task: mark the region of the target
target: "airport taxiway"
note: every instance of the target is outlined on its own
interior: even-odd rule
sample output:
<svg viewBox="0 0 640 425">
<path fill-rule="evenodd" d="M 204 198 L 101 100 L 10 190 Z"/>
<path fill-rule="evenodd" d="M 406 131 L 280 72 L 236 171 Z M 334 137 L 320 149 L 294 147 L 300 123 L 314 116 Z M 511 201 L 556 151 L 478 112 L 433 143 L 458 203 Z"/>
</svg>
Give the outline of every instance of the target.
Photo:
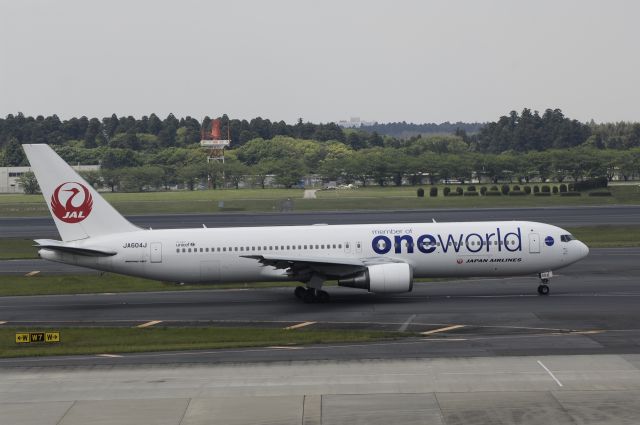
<svg viewBox="0 0 640 425">
<path fill-rule="evenodd" d="M 531 277 L 457 280 L 416 284 L 412 293 L 382 296 L 346 288 L 328 287 L 333 302 L 326 304 L 304 304 L 292 296 L 292 288 L 178 291 L 142 293 L 7 297 L 0 298 L 0 320 L 6 322 L 3 326 L 136 326 L 153 321 L 155 326 L 228 326 L 287 327 L 308 323 L 310 328 L 369 329 L 418 332 L 436 331 L 419 338 L 370 344 L 342 344 L 311 346 L 293 350 L 266 348 L 239 350 L 211 350 L 170 353 L 125 354 L 116 358 L 89 356 L 42 358 L 27 361 L 36 364 L 124 364 L 259 361 L 400 358 L 450 356 L 525 355 L 625 353 L 640 353 L 640 260 L 640 248 L 594 249 L 587 260 L 559 271 L 551 284 L 551 296 L 537 296 L 538 279 Z M 0 366 L 17 365 L 26 360 L 0 359 Z"/>
<path fill-rule="evenodd" d="M 612 205 L 605 206 L 500 208 L 436 209 L 412 210 L 347 211 L 271 213 L 222 213 L 200 214 L 161 214 L 130 216 L 126 217 L 135 224 L 144 228 L 195 228 L 204 226 L 211 227 L 273 226 L 288 225 L 305 225 L 321 223 L 332 224 L 405 223 L 430 222 L 434 219 L 439 222 L 499 220 L 526 220 L 542 222 L 564 227 L 575 226 L 640 224 L 640 206 L 632 205 Z M 0 218 L 0 233 L 5 238 L 59 238 L 51 216 L 39 217 Z"/>
</svg>

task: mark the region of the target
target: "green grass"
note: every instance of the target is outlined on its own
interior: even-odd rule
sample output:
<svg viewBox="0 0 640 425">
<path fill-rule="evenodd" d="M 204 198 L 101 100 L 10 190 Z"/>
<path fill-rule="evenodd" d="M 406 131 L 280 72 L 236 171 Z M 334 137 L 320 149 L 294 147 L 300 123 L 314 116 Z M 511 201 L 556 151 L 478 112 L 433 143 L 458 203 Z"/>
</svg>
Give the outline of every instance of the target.
<svg viewBox="0 0 640 425">
<path fill-rule="evenodd" d="M 164 282 L 109 273 L 100 274 L 96 272 L 91 273 L 72 275 L 56 275 L 38 274 L 30 277 L 18 275 L 0 275 L 0 296 L 50 295 L 61 294 L 115 293 L 130 292 L 173 291 L 224 289 L 263 288 L 274 287 L 293 287 L 301 284 L 297 282 L 266 282 L 244 283 L 214 284 L 187 284 L 181 285 L 171 282 Z"/>
<path fill-rule="evenodd" d="M 317 199 L 302 199 L 303 191 L 299 189 L 257 189 L 154 192 L 140 193 L 104 193 L 105 198 L 124 214 L 177 213 L 211 213 L 240 211 L 249 212 L 272 212 L 280 210 L 281 202 L 288 198 L 293 199 L 293 210 L 300 211 L 407 209 L 442 208 L 498 207 L 565 206 L 622 204 L 640 204 L 640 189 L 637 185 L 617 186 L 610 187 L 612 197 L 588 197 L 585 192 L 581 197 L 562 197 L 555 195 L 548 197 L 536 197 L 532 195 L 517 197 L 506 196 L 486 197 L 442 196 L 443 185 L 438 185 L 439 196 L 434 198 L 428 196 L 430 185 L 422 185 L 426 192 L 424 198 L 417 198 L 416 193 L 417 187 L 370 187 L 348 190 L 330 190 L 317 192 Z M 42 195 L 24 195 L 8 194 L 0 196 L 0 217 L 40 216 L 49 214 Z M 224 201 L 224 206 L 220 208 L 219 201 Z M 483 185 L 475 185 L 478 191 Z M 461 185 L 465 190 L 469 185 Z"/>
<path fill-rule="evenodd" d="M 310 329 L 290 330 L 267 328 L 220 328 L 216 327 L 190 328 L 153 327 L 144 329 L 132 328 L 70 328 L 54 329 L 61 332 L 61 342 L 57 344 L 15 344 L 15 332 L 43 331 L 43 328 L 0 328 L 0 357 L 8 357 L 124 353 L 138 352 L 255 347 L 283 346 L 351 342 L 368 342 L 412 336 L 416 334 L 393 332 L 350 330 L 316 330 Z"/>
<path fill-rule="evenodd" d="M 32 245 L 36 244 L 32 240 L 28 239 L 7 238 L 9 239 L 0 239 L 0 260 L 19 259 L 29 259 L 38 258 L 37 249 Z"/>
<path fill-rule="evenodd" d="M 567 230 L 571 232 L 574 236 L 592 248 L 630 247 L 636 247 L 640 246 L 640 226 L 603 225 L 597 226 L 568 227 Z"/>
</svg>

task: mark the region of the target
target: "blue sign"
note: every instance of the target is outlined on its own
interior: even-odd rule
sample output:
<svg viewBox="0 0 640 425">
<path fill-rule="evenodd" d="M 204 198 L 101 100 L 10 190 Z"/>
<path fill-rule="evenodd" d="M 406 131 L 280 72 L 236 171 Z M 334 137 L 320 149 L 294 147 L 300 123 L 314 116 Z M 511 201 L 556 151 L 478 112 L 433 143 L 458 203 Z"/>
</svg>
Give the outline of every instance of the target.
<svg viewBox="0 0 640 425">
<path fill-rule="evenodd" d="M 554 244 L 554 240 L 553 237 L 549 236 L 548 235 L 545 239 L 545 244 L 548 246 L 552 246 Z"/>
</svg>

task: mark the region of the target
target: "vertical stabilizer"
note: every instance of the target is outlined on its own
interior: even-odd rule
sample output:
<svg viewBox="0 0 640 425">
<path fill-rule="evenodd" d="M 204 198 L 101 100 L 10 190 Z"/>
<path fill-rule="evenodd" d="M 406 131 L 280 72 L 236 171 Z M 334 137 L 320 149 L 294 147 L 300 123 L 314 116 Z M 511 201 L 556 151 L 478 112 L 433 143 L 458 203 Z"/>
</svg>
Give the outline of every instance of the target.
<svg viewBox="0 0 640 425">
<path fill-rule="evenodd" d="M 128 221 L 112 207 L 109 203 L 50 147 L 45 144 L 24 144 L 23 147 L 61 237 L 64 242 L 111 234 L 141 230 Z"/>
</svg>

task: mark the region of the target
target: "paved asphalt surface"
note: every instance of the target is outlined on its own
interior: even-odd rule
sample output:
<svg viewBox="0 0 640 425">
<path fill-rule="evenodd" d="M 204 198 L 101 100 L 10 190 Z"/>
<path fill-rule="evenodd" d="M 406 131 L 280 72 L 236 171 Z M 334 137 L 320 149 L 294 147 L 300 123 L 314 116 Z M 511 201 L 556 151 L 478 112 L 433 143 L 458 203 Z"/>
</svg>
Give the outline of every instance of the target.
<svg viewBox="0 0 640 425">
<path fill-rule="evenodd" d="M 248 326 L 285 327 L 305 322 L 315 322 L 307 328 L 369 329 L 426 332 L 457 325 L 461 326 L 422 337 L 370 344 L 337 344 L 296 348 L 267 348 L 128 354 L 117 357 L 84 356 L 23 359 L 0 359 L 0 366 L 25 365 L 64 365 L 246 362 L 300 360 L 527 355 L 640 353 L 640 248 L 594 249 L 586 260 L 559 271 L 551 284 L 551 296 L 537 296 L 537 278 L 479 279 L 417 284 L 412 293 L 389 296 L 379 296 L 344 288 L 330 288 L 332 303 L 307 305 L 295 300 L 289 288 L 250 290 L 212 290 L 177 292 L 17 297 L 0 297 L 0 321 L 6 321 L 5 326 L 134 326 L 153 320 L 163 321 L 158 326 Z"/>
<path fill-rule="evenodd" d="M 155 215 L 133 216 L 128 217 L 134 224 L 146 228 L 177 228 L 200 227 L 204 224 L 208 227 L 258 226 L 277 225 L 300 225 L 321 223 L 338 224 L 406 222 L 429 222 L 433 219 L 440 222 L 495 220 L 527 220 L 543 222 L 560 226 L 581 226 L 615 224 L 640 224 L 640 206 L 615 206 L 532 208 L 447 209 L 384 211 L 311 212 L 293 213 L 236 213 Z M 0 218 L 0 235 L 5 238 L 59 238 L 51 217 L 9 218 Z"/>
</svg>

